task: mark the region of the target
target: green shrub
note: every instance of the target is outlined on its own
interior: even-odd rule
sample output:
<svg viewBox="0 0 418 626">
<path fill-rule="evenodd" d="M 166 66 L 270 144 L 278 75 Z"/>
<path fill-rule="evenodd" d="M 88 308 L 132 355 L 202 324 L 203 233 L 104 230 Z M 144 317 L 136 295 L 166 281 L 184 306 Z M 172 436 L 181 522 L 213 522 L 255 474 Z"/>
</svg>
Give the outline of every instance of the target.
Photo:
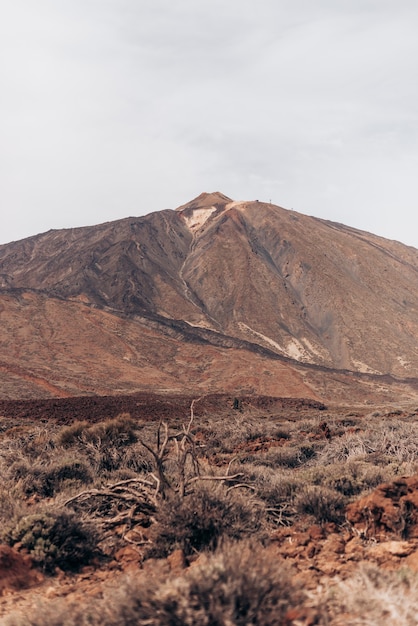
<svg viewBox="0 0 418 626">
<path fill-rule="evenodd" d="M 80 521 L 76 515 L 65 511 L 58 513 L 50 511 L 23 516 L 19 519 L 4 533 L 3 540 L 11 546 L 17 544 L 28 551 L 36 565 L 51 574 L 58 567 L 64 570 L 76 570 L 81 566 L 89 562 L 97 545 L 97 535 L 93 528 Z"/>
</svg>

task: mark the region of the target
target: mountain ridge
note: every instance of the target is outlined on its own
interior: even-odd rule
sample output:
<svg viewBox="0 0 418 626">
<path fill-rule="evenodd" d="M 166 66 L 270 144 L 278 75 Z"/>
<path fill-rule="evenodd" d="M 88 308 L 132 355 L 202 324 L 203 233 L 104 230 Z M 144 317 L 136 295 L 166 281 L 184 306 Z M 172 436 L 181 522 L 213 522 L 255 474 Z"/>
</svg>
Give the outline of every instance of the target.
<svg viewBox="0 0 418 626">
<path fill-rule="evenodd" d="M 171 324 L 183 336 L 179 341 L 203 342 L 215 349 L 241 349 L 268 359 L 280 358 L 290 366 L 312 365 L 330 371 L 361 373 L 414 381 L 418 374 L 418 352 L 415 342 L 418 330 L 418 251 L 403 244 L 343 225 L 287 210 L 271 204 L 255 201 L 235 201 L 219 192 L 202 194 L 180 207 L 87 227 L 52 231 L 0 246 L 0 302 L 9 296 L 36 293 L 50 299 L 97 308 L 107 315 L 126 317 L 126 324 L 156 324 L 163 335 Z M 15 348 L 19 341 L 16 334 L 0 346 L 0 356 Z M 42 327 L 61 323 L 39 318 L 40 342 L 48 332 Z M 4 312 L 3 326 L 10 324 Z M 27 296 L 21 312 L 31 299 Z M 29 363 L 34 356 L 25 355 Z M 20 315 L 15 306 L 13 315 Z M 20 354 L 25 348 L 19 344 Z"/>
</svg>

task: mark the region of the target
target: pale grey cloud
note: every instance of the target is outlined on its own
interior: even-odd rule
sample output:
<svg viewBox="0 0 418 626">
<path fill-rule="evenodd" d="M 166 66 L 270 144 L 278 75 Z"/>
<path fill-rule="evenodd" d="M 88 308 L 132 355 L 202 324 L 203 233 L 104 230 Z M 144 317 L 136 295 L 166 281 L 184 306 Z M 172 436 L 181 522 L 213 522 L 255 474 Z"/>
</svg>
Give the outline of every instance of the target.
<svg viewBox="0 0 418 626">
<path fill-rule="evenodd" d="M 236 199 L 270 199 L 277 204 L 362 228 L 418 246 L 416 210 L 418 150 L 418 85 L 416 81 L 418 58 L 418 5 L 412 0 L 246 0 L 58 0 L 15 0 L 3 4 L 0 22 L 0 95 L 1 243 L 52 228 L 83 225 L 176 206 L 203 191 L 220 190 Z"/>
</svg>

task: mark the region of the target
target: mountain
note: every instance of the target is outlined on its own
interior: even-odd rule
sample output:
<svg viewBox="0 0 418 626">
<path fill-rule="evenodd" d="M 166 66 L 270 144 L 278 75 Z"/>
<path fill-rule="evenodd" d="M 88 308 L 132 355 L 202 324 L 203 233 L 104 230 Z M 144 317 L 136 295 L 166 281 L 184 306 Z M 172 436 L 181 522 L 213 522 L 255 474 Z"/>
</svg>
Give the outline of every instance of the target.
<svg viewBox="0 0 418 626">
<path fill-rule="evenodd" d="M 89 227 L 53 231 L 0 246 L 0 317 L 3 330 L 0 346 L 1 397 L 122 393 L 146 389 L 163 390 L 231 391 L 320 398 L 341 394 L 347 385 L 366 399 L 372 386 L 375 392 L 391 393 L 387 385 L 406 385 L 414 395 L 418 370 L 418 250 L 336 223 L 310 217 L 263 202 L 236 202 L 218 192 L 202 195 L 175 210 L 166 210 Z"/>
</svg>

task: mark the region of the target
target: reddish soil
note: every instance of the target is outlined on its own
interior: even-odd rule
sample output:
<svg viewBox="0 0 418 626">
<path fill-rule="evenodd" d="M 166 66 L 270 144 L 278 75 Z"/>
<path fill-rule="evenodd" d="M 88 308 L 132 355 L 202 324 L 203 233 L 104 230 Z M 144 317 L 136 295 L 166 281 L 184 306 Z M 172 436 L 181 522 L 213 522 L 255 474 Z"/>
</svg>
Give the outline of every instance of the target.
<svg viewBox="0 0 418 626">
<path fill-rule="evenodd" d="M 301 521 L 290 527 L 279 527 L 271 536 L 272 542 L 268 548 L 273 558 L 286 561 L 295 569 L 295 579 L 300 580 L 306 589 L 316 591 L 319 584 L 324 588 L 352 575 L 360 565 L 374 563 L 385 569 L 396 570 L 406 567 L 418 573 L 418 474 L 409 478 L 402 478 L 380 485 L 370 494 L 349 505 L 346 510 L 347 522 L 341 526 L 331 523 L 321 525 L 309 524 L 308 519 Z M 124 573 L 132 573 L 137 578 L 143 576 L 163 580 L 166 575 L 181 575 L 184 569 L 193 565 L 193 558 L 189 562 L 179 549 L 167 559 L 144 561 L 140 546 L 128 545 L 117 551 L 110 563 L 86 567 L 78 574 L 66 574 L 58 571 L 54 578 L 45 577 L 34 570 L 28 557 L 6 546 L 0 546 L 0 617 L 17 608 L 22 611 L 29 612 L 39 605 L 40 599 L 47 602 L 60 598 L 69 603 L 83 602 L 90 597 L 92 602 L 100 601 L 107 588 L 118 586 Z M 315 623 L 313 614 L 305 615 L 300 614 L 298 623 L 306 625 Z"/>
<path fill-rule="evenodd" d="M 40 583 L 44 580 L 43 574 L 33 569 L 30 557 L 19 552 L 9 546 L 0 544 L 0 596 L 5 593 L 28 588 Z"/>
<path fill-rule="evenodd" d="M 382 484 L 372 493 L 347 506 L 347 519 L 362 537 L 384 539 L 398 537 L 413 539 L 418 539 L 418 475 L 404 477 L 392 482 Z"/>
</svg>

